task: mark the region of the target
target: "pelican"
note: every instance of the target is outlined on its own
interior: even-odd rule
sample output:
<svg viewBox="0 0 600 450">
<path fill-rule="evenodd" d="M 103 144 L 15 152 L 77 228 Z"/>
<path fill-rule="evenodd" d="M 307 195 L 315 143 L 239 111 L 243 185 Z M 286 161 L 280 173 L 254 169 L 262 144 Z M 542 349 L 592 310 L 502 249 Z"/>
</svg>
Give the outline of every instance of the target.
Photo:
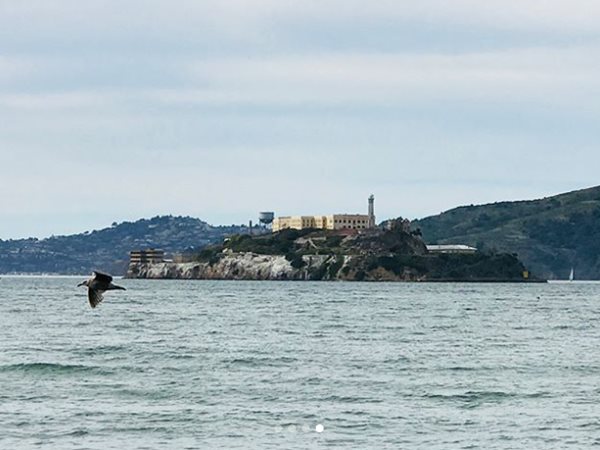
<svg viewBox="0 0 600 450">
<path fill-rule="evenodd" d="M 94 271 L 89 279 L 82 282 L 78 286 L 88 286 L 88 297 L 91 308 L 95 308 L 103 299 L 103 293 L 108 290 L 126 290 L 125 288 L 112 283 L 113 276 L 98 271 Z"/>
</svg>

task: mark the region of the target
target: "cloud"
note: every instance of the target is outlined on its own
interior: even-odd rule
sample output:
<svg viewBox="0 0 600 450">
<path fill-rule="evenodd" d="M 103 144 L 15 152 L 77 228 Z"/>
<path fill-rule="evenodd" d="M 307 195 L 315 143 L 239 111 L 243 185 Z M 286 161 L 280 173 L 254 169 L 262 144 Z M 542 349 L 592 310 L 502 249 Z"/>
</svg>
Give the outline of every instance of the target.
<svg viewBox="0 0 600 450">
<path fill-rule="evenodd" d="M 89 0 L 84 3 L 76 0 L 23 0 L 18 2 L 3 2 L 1 12 L 6 22 L 25 20 L 33 21 L 32 25 L 53 24 L 60 26 L 67 24 L 83 27 L 117 27 L 159 24 L 164 28 L 170 29 L 180 26 L 205 23 L 255 26 L 279 20 L 294 21 L 306 19 L 325 21 L 358 20 L 363 21 L 389 19 L 410 21 L 424 20 L 464 25 L 470 23 L 512 28 L 525 27 L 573 31 L 587 30 L 598 33 L 597 25 L 600 18 L 600 4 L 594 0 L 530 0 L 526 2 L 515 0 L 454 0 L 450 2 L 443 0 L 422 0 L 418 2 L 400 2 L 396 0 L 381 0 L 367 4 L 361 0 L 307 0 L 300 2 L 285 0 L 205 0 L 201 2 L 193 0 L 172 0 L 166 8 L 162 0 L 133 0 L 117 3 L 100 0 Z M 89 18 L 101 19 L 90 23 Z"/>
<path fill-rule="evenodd" d="M 550 40 L 562 38 L 599 38 L 600 4 L 594 0 L 530 0 L 526 2 L 514 0 L 423 0 L 416 2 L 389 0 L 366 3 L 362 0 L 306 0 L 301 2 L 285 0 L 173 0 L 167 5 L 162 0 L 130 0 L 126 2 L 99 0 L 22 0 L 18 2 L 2 2 L 0 9 L 0 36 L 7 48 L 23 49 L 29 52 L 87 54 L 155 54 L 194 53 L 217 54 L 224 51 L 246 54 L 272 52 L 287 54 L 290 50 L 311 51 L 353 43 L 357 48 L 374 38 L 383 46 L 388 39 L 401 46 L 407 40 L 412 46 L 432 41 L 438 47 L 450 39 L 453 52 L 481 45 L 481 34 L 486 35 L 487 45 L 497 45 L 504 41 L 519 45 L 509 33 L 518 33 L 525 42 L 541 35 Z"/>
<path fill-rule="evenodd" d="M 198 215 L 213 222 L 243 221 L 265 208 L 288 213 L 362 210 L 367 195 L 376 192 L 380 218 L 400 214 L 411 217 L 464 203 L 548 194 L 593 183 L 596 178 L 600 79 L 599 49 L 600 3 L 583 0 L 564 1 L 424 0 L 417 2 L 379 1 L 197 0 L 131 0 L 120 3 L 108 0 L 27 0 L 0 3 L 0 37 L 3 49 L 0 61 L 0 174 L 3 184 L 13 187 L 0 193 L 0 223 L 10 216 L 13 230 L 19 230 L 17 215 L 25 221 L 33 214 L 46 235 L 60 231 L 39 217 L 56 217 L 53 226 L 60 226 L 59 209 L 72 227 L 78 212 L 87 217 L 134 218 L 161 212 Z M 110 215 L 94 209 L 95 199 L 111 205 Z"/>
<path fill-rule="evenodd" d="M 12 57 L 8 57 L 0 55 L 0 83 L 7 83 L 20 77 L 30 75 L 35 70 L 36 62 L 30 59 Z"/>
<path fill-rule="evenodd" d="M 561 50 L 535 49 L 452 55 L 429 54 L 321 54 L 316 56 L 255 59 L 231 59 L 219 61 L 205 61 L 192 65 L 192 72 L 201 83 L 211 87 L 182 95 L 165 95 L 165 99 L 191 101 L 195 98 L 199 101 L 234 101 L 237 94 L 239 101 L 256 101 L 270 99 L 274 101 L 350 103 L 355 102 L 382 103 L 444 99 L 491 100 L 523 99 L 546 100 L 560 100 L 568 93 L 586 94 L 587 90 L 599 87 L 600 63 L 591 57 L 599 48 L 575 48 Z"/>
<path fill-rule="evenodd" d="M 4 64 L 11 68 L 16 78 L 21 71 L 30 86 L 46 86 L 43 91 L 36 93 L 15 91 L 10 83 L 0 83 L 0 103 L 4 108 L 42 111 L 67 109 L 100 110 L 111 107 L 120 110 L 138 107 L 178 108 L 188 106 L 220 107 L 234 105 L 304 107 L 341 107 L 418 105 L 434 102 L 460 101 L 468 103 L 496 102 L 500 104 L 529 102 L 558 106 L 588 105 L 593 112 L 597 109 L 591 99 L 600 87 L 600 62 L 591 56 L 600 51 L 600 47 L 587 46 L 561 49 L 541 48 L 519 49 L 451 55 L 431 53 L 410 54 L 344 53 L 334 52 L 317 54 L 252 58 L 223 57 L 198 60 L 179 59 L 163 62 L 161 82 L 143 81 L 136 85 L 113 74 L 104 80 L 96 78 L 96 66 L 78 67 L 78 81 L 73 81 L 70 89 L 61 82 L 54 84 L 53 80 L 61 62 L 32 58 L 28 61 L 17 63 L 5 58 Z"/>
<path fill-rule="evenodd" d="M 0 107 L 8 109 L 19 110 L 38 111 L 77 110 L 105 107 L 109 101 L 108 97 L 99 93 L 89 92 L 64 92 L 62 93 L 19 94 L 0 94 Z"/>
</svg>

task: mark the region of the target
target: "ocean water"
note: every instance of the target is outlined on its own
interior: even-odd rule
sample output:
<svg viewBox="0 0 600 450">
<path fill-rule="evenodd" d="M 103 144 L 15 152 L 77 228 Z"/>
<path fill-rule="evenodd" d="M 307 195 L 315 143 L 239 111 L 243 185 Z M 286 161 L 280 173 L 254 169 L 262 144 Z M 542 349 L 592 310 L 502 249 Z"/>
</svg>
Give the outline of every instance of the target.
<svg viewBox="0 0 600 450">
<path fill-rule="evenodd" d="M 0 278 L 0 449 L 50 448 L 55 449 L 401 449 L 584 449 L 600 445 L 600 283 L 541 284 L 439 284 L 170 281 L 120 280 L 128 291 L 109 292 L 97 310 L 89 309 L 84 289 L 75 287 L 81 278 Z"/>
</svg>

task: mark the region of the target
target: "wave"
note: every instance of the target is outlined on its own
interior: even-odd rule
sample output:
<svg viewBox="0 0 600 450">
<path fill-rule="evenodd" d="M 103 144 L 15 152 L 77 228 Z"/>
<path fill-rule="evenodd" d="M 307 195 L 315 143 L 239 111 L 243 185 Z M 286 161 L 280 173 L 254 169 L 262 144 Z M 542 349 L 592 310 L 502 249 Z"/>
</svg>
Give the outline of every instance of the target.
<svg viewBox="0 0 600 450">
<path fill-rule="evenodd" d="M 402 355 L 398 355 L 398 356 L 386 358 L 383 361 L 384 364 L 402 364 L 411 362 L 410 358 L 407 357 Z"/>
<path fill-rule="evenodd" d="M 96 366 L 90 366 L 70 364 L 51 363 L 41 362 L 37 362 L 33 363 L 22 363 L 6 365 L 0 365 L 0 372 L 4 373 L 17 372 L 35 374 L 64 374 L 87 373 L 105 374 L 108 372 L 104 369 Z"/>
<path fill-rule="evenodd" d="M 383 403 L 383 400 L 379 398 L 366 397 L 360 396 L 353 396 L 335 395 L 331 395 L 324 398 L 322 402 L 341 403 Z"/>
<path fill-rule="evenodd" d="M 298 361 L 296 358 L 288 357 L 271 358 L 265 357 L 249 357 L 245 358 L 236 358 L 223 360 L 223 362 L 229 365 L 238 366 L 248 366 L 252 367 L 269 366 L 278 366 L 290 364 Z"/>
<path fill-rule="evenodd" d="M 111 355 L 131 351 L 130 347 L 123 345 L 102 345 L 95 347 L 88 347 L 78 348 L 73 351 L 76 355 L 85 356 Z"/>
<path fill-rule="evenodd" d="M 513 398 L 538 398 L 550 395 L 546 392 L 524 393 L 514 393 L 499 391 L 466 391 L 468 392 L 453 394 L 426 394 L 422 397 L 437 400 L 455 402 L 459 402 L 469 404 L 488 403 L 501 402 L 501 401 Z"/>
</svg>

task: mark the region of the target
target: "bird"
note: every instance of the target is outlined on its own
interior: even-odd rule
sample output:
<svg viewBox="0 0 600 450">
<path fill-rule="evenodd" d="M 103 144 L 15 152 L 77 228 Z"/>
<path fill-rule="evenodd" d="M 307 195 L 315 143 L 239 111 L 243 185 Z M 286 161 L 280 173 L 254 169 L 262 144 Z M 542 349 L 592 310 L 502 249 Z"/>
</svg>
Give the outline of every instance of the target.
<svg viewBox="0 0 600 450">
<path fill-rule="evenodd" d="M 91 308 L 95 308 L 103 299 L 103 292 L 110 290 L 126 290 L 124 287 L 116 285 L 112 283 L 113 276 L 97 271 L 93 271 L 90 278 L 78 284 L 78 287 L 83 286 L 88 286 L 88 297 Z"/>
</svg>

